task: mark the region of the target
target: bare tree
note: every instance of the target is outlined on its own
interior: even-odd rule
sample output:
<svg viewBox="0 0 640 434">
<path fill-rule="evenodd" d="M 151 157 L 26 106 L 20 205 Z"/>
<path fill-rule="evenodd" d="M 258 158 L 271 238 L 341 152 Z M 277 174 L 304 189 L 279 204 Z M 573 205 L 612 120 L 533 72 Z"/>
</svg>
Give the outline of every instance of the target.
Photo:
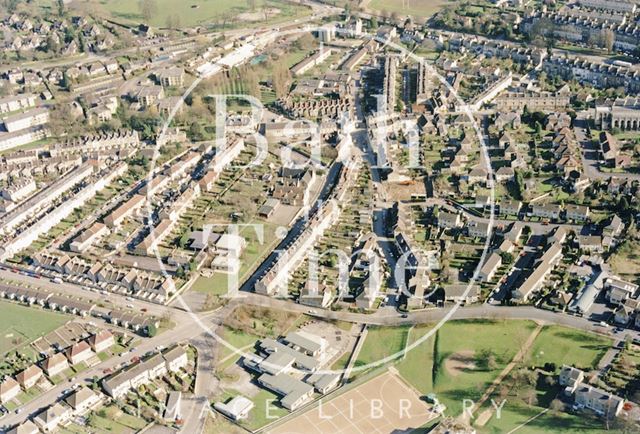
<svg viewBox="0 0 640 434">
<path fill-rule="evenodd" d="M 145 21 L 148 22 L 157 14 L 158 8 L 156 0 L 138 0 L 138 6 L 139 10 Z"/>
<path fill-rule="evenodd" d="M 564 411 L 565 406 L 563 402 L 559 399 L 555 398 L 557 399 L 554 399 L 550 402 L 549 407 L 553 412 L 555 412 L 559 413 Z"/>
<path fill-rule="evenodd" d="M 615 44 L 616 36 L 613 30 L 609 29 L 603 29 L 602 32 L 601 37 L 602 45 L 608 52 L 612 52 Z"/>
</svg>

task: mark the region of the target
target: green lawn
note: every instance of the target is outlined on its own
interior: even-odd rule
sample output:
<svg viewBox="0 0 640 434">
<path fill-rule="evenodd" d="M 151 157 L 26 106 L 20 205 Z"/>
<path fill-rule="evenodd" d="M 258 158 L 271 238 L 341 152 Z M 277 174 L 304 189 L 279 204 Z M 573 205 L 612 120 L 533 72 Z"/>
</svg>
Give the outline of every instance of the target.
<svg viewBox="0 0 640 434">
<path fill-rule="evenodd" d="M 534 323 L 530 321 L 500 321 L 479 320 L 475 321 L 456 321 L 446 323 L 438 332 L 435 347 L 433 378 L 434 386 L 433 390 L 447 407 L 449 414 L 458 415 L 462 410 L 462 399 L 466 398 L 474 400 L 478 399 L 505 366 L 513 359 L 519 348 L 528 338 L 535 327 Z M 494 370 L 476 368 L 457 370 L 454 374 L 448 362 L 454 356 L 466 353 L 473 359 L 473 354 L 483 350 L 491 350 L 495 356 L 496 366 Z"/>
<path fill-rule="evenodd" d="M 405 358 L 398 363 L 397 368 L 401 375 L 406 379 L 410 379 L 413 386 L 424 394 L 430 393 L 433 389 L 433 366 L 434 344 L 435 341 L 432 337 L 419 344 L 414 348 L 407 352 Z M 408 341 L 409 345 L 415 342 L 425 335 L 432 328 L 429 326 L 420 326 L 410 329 Z"/>
<path fill-rule="evenodd" d="M 165 27 L 169 17 L 178 17 L 180 26 L 188 26 L 214 24 L 221 24 L 226 15 L 226 25 L 239 24 L 251 25 L 253 21 L 241 21 L 237 15 L 250 11 L 246 1 L 222 0 L 191 0 L 187 2 L 180 0 L 156 0 L 157 12 L 152 15 L 150 22 L 151 26 Z M 110 14 L 113 19 L 129 24 L 142 22 L 143 18 L 137 1 L 127 0 L 94 0 L 97 9 Z M 277 22 L 301 17 L 307 13 L 307 9 L 301 6 L 289 4 L 278 0 L 256 0 L 256 13 L 261 14 L 263 5 L 279 9 L 280 13 L 274 16 L 269 16 L 269 20 Z M 257 23 L 264 22 L 263 13 Z"/>
<path fill-rule="evenodd" d="M 66 323 L 70 318 L 64 315 L 43 310 L 39 308 L 31 308 L 8 302 L 0 302 L 0 309 L 2 313 L 0 316 L 0 354 L 6 354 L 8 351 L 26 344 Z"/>
<path fill-rule="evenodd" d="M 264 238 L 261 243 L 258 236 L 251 226 L 246 226 L 240 229 L 239 234 L 245 238 L 247 245 L 241 256 L 241 264 L 238 276 L 238 284 L 241 285 L 275 246 L 280 240 L 275 237 L 276 224 L 264 223 L 263 230 Z M 224 273 L 215 273 L 210 277 L 206 277 L 200 276 L 191 288 L 194 291 L 221 296 L 228 293 L 228 275 Z"/>
<path fill-rule="evenodd" d="M 253 335 L 240 330 L 231 329 L 225 326 L 221 332 L 220 337 L 230 344 L 239 349 L 255 344 L 258 339 L 259 341 L 259 336 Z M 218 360 L 218 366 L 221 371 L 232 365 L 242 356 L 238 354 L 233 355 L 233 350 L 222 344 L 219 345 L 220 350 Z M 254 352 L 251 350 L 245 350 L 245 352 Z"/>
<path fill-rule="evenodd" d="M 376 362 L 384 358 L 392 355 L 404 349 L 407 337 L 408 326 L 392 327 L 374 327 L 369 327 L 366 339 L 358 356 L 355 366 L 361 366 L 367 364 Z"/>
<path fill-rule="evenodd" d="M 396 13 L 403 16 L 410 15 L 413 17 L 427 17 L 431 16 L 442 9 L 446 5 L 451 2 L 444 0 L 432 0 L 428 1 L 422 0 L 371 0 L 367 6 L 368 9 L 370 9 L 381 12 Z"/>
<path fill-rule="evenodd" d="M 545 409 L 537 406 L 529 406 L 519 403 L 510 405 L 508 401 L 503 407 L 500 420 L 494 415 L 484 427 L 476 427 L 479 434 L 501 434 L 509 432 L 520 426 L 516 432 L 520 434 L 539 434 L 543 433 L 564 434 L 598 434 L 604 432 L 615 434 L 619 432 L 615 430 L 605 431 L 603 426 L 596 420 L 582 415 L 574 415 L 549 411 L 529 421 L 533 417 L 539 414 Z"/>
<path fill-rule="evenodd" d="M 585 370 L 596 368 L 599 360 L 605 353 L 612 343 L 610 339 L 589 333 L 557 326 L 545 326 L 534 343 L 529 354 L 529 361 L 536 366 L 541 366 L 548 362 L 556 363 L 558 369 L 564 364 L 569 364 Z"/>
</svg>

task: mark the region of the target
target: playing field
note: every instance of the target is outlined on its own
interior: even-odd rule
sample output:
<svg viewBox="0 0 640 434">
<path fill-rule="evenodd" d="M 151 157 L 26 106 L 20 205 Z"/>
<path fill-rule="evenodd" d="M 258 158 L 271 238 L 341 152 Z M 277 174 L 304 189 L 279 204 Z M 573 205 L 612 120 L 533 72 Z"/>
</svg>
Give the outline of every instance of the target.
<svg viewBox="0 0 640 434">
<path fill-rule="evenodd" d="M 421 427 L 437 416 L 430 412 L 431 406 L 424 401 L 394 373 L 388 371 L 376 377 L 343 393 L 336 397 L 320 404 L 312 409 L 276 427 L 266 430 L 271 434 L 298 434 L 302 431 L 306 434 L 316 434 L 331 433 L 335 434 L 388 433 L 396 433 L 408 431 Z"/>
<path fill-rule="evenodd" d="M 60 314 L 50 312 L 35 308 L 31 308 L 8 302 L 0 302 L 0 354 L 3 355 L 12 349 L 29 343 L 35 339 L 55 329 L 69 320 L 67 316 Z"/>
<path fill-rule="evenodd" d="M 381 12 L 393 13 L 394 12 L 401 16 L 410 15 L 415 18 L 418 17 L 430 17 L 448 4 L 454 3 L 455 2 L 444 0 L 431 0 L 427 1 L 423 0 L 372 0 L 368 3 L 367 8 L 373 10 Z"/>
<path fill-rule="evenodd" d="M 150 21 L 151 26 L 164 27 L 169 19 L 178 19 L 179 25 L 184 26 L 215 24 L 219 22 L 225 17 L 228 26 L 234 20 L 251 24 L 253 19 L 260 21 L 264 19 L 263 6 L 276 9 L 278 13 L 268 17 L 270 21 L 278 21 L 302 17 L 308 12 L 307 8 L 275 0 L 255 0 L 256 9 L 251 12 L 246 1 L 224 0 L 155 0 L 156 12 L 152 14 Z M 94 6 L 99 12 L 108 12 L 113 19 L 126 23 L 137 23 L 143 21 L 138 1 L 126 0 L 93 0 Z M 243 13 L 245 17 L 256 16 L 248 20 L 243 20 Z"/>
</svg>

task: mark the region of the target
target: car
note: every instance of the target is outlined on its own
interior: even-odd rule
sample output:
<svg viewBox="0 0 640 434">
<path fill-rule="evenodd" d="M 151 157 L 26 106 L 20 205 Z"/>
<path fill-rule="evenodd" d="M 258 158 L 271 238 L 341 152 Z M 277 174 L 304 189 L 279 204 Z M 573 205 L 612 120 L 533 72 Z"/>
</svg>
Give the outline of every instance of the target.
<svg viewBox="0 0 640 434">
<path fill-rule="evenodd" d="M 126 305 L 127 308 L 134 308 L 134 306 L 133 305 L 129 303 L 129 304 Z"/>
<path fill-rule="evenodd" d="M 141 308 L 140 311 L 143 312 L 147 312 L 147 308 Z"/>
<path fill-rule="evenodd" d="M 22 410 L 23 409 L 19 408 L 15 410 L 15 414 L 20 414 Z"/>
<path fill-rule="evenodd" d="M 407 313 L 403 313 L 401 316 L 401 318 L 408 318 L 408 314 Z"/>
<path fill-rule="evenodd" d="M 309 314 L 316 314 L 317 312 L 315 310 L 311 309 L 306 312 Z"/>
</svg>

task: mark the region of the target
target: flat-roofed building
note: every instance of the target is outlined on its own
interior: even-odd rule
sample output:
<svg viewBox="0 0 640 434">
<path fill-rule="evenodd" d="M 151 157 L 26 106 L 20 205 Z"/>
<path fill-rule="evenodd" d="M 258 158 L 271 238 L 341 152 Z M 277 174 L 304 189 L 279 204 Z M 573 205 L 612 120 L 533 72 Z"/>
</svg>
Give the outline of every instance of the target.
<svg viewBox="0 0 640 434">
<path fill-rule="evenodd" d="M 295 378 L 286 374 L 282 374 L 272 375 L 264 372 L 258 379 L 259 383 L 268 389 L 281 396 L 280 403 L 286 409 L 293 411 L 305 403 L 309 401 L 313 394 L 314 387 Z"/>
<path fill-rule="evenodd" d="M 215 403 L 214 406 L 215 409 L 235 421 L 247 418 L 250 412 L 254 407 L 254 403 L 250 400 L 242 396 L 238 395 L 225 403 L 219 402 Z"/>
<path fill-rule="evenodd" d="M 8 113 L 19 110 L 27 109 L 35 106 L 38 97 L 34 94 L 29 93 L 27 94 L 22 94 L 0 98 L 0 114 Z"/>
<path fill-rule="evenodd" d="M 10 133 L 46 124 L 49 120 L 49 109 L 42 107 L 30 110 L 26 112 L 7 116 L 2 120 L 6 131 Z"/>
</svg>

